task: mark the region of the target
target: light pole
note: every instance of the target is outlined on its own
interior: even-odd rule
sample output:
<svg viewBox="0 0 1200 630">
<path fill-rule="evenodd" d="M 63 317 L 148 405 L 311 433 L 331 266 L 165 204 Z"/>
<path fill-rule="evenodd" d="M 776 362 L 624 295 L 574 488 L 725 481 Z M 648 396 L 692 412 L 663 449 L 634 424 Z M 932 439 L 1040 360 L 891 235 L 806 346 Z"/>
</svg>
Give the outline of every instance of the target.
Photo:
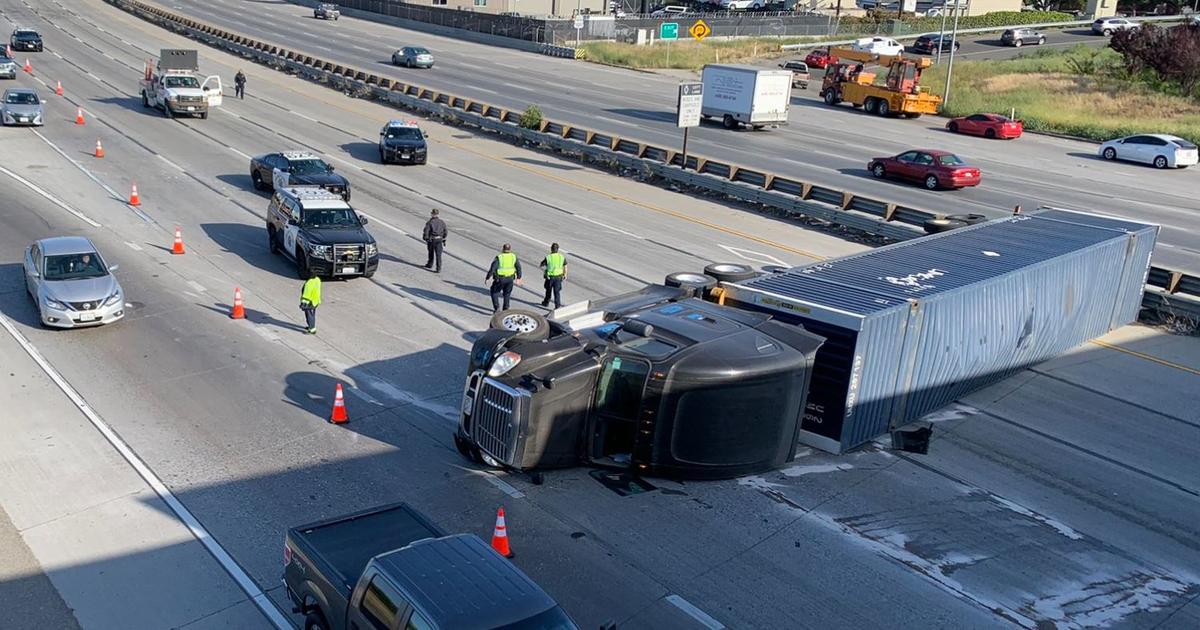
<svg viewBox="0 0 1200 630">
<path fill-rule="evenodd" d="M 942 13 L 941 29 L 939 33 L 939 44 L 936 56 L 936 63 L 940 64 L 941 58 L 941 41 L 943 40 L 946 28 L 946 23 L 948 15 L 947 10 L 947 0 L 943 0 L 941 13 Z M 958 0 L 953 0 L 956 4 Z"/>
<path fill-rule="evenodd" d="M 955 53 L 955 47 L 952 43 L 950 54 L 945 88 L 943 98 L 943 108 L 948 103 L 950 92 Z M 952 41 L 956 42 L 957 30 L 961 8 L 956 0 L 954 22 L 953 20 Z M 966 4 L 969 12 L 970 0 Z"/>
</svg>

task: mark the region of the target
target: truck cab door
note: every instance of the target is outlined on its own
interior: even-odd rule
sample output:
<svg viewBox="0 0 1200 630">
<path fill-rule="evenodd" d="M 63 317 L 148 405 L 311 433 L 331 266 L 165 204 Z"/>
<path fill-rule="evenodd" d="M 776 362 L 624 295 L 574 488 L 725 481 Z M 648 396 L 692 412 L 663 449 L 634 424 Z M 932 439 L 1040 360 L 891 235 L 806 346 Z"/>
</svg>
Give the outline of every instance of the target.
<svg viewBox="0 0 1200 630">
<path fill-rule="evenodd" d="M 206 78 L 202 84 L 201 87 L 205 94 L 207 101 L 208 107 L 217 107 L 221 106 L 223 99 L 223 89 L 220 77 L 217 75 L 213 75 Z"/>
<path fill-rule="evenodd" d="M 637 424 L 643 406 L 645 390 L 651 365 L 646 361 L 628 357 L 612 356 L 604 362 L 597 382 L 594 407 L 589 419 L 589 455 L 592 462 L 611 466 L 628 467 L 633 466 L 634 448 L 638 433 Z"/>
</svg>

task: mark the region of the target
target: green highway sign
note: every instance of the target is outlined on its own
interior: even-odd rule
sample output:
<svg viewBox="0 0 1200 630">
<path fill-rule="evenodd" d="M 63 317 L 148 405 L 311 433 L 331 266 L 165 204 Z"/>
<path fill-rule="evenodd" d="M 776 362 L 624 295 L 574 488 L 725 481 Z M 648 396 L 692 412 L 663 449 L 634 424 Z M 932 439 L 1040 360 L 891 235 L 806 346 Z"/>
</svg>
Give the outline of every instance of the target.
<svg viewBox="0 0 1200 630">
<path fill-rule="evenodd" d="M 679 25 L 678 23 L 670 22 L 665 22 L 660 25 L 660 33 L 659 38 L 663 40 L 674 40 L 678 39 Z"/>
</svg>

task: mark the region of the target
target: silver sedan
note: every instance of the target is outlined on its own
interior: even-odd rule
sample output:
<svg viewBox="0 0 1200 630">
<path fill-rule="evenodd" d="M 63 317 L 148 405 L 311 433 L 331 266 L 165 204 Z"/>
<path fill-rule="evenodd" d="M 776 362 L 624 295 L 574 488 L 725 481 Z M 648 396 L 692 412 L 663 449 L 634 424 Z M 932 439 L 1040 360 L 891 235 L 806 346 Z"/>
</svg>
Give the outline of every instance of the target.
<svg viewBox="0 0 1200 630">
<path fill-rule="evenodd" d="M 118 269 L 117 265 L 108 266 L 89 239 L 82 237 L 52 237 L 35 242 L 26 250 L 23 264 L 27 290 L 38 307 L 40 323 L 48 327 L 68 328 L 93 326 L 115 322 L 123 317 L 125 304 L 123 291 L 112 272 Z"/>
<path fill-rule="evenodd" d="M 43 112 L 42 101 L 33 89 L 25 88 L 10 88 L 4 92 L 3 98 L 0 104 L 0 121 L 5 125 L 28 125 L 41 126 L 43 122 Z"/>
</svg>

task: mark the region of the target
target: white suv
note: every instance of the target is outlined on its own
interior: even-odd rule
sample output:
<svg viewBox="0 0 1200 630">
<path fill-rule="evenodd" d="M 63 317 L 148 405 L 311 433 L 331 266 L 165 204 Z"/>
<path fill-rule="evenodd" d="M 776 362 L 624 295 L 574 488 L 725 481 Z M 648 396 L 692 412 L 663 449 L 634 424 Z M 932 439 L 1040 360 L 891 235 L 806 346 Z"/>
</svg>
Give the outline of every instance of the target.
<svg viewBox="0 0 1200 630">
<path fill-rule="evenodd" d="M 1099 18 L 1093 22 L 1091 27 L 1092 33 L 1108 36 L 1116 31 L 1133 29 L 1138 28 L 1139 23 L 1125 18 L 1113 17 Z"/>
</svg>

